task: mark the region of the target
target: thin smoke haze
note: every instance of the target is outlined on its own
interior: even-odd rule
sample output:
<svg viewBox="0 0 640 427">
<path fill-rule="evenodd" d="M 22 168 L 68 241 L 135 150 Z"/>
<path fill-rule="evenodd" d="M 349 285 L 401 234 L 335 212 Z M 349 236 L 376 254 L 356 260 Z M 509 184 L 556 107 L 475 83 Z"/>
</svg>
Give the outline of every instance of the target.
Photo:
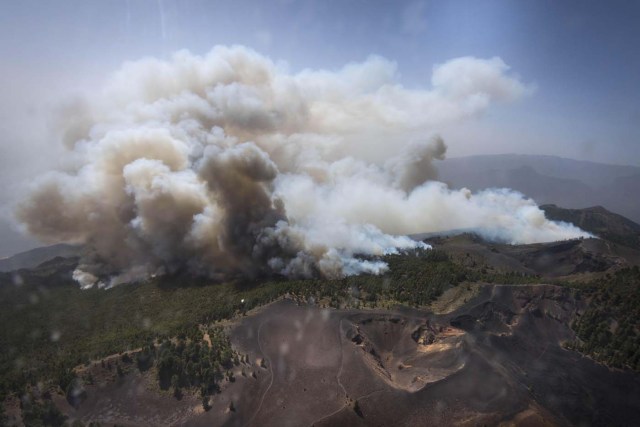
<svg viewBox="0 0 640 427">
<path fill-rule="evenodd" d="M 68 148 L 74 166 L 42 176 L 16 212 L 29 231 L 44 241 L 82 243 L 90 249 L 73 276 L 85 287 L 98 283 L 113 285 L 161 273 L 187 269 L 192 273 L 217 277 L 281 274 L 291 277 L 339 277 L 352 274 L 385 272 L 387 266 L 375 256 L 429 246 L 408 238 L 408 234 L 470 228 L 489 238 L 512 243 L 541 242 L 588 236 L 573 225 L 549 221 L 532 200 L 507 189 L 488 190 L 475 194 L 465 189 L 455 192 L 437 180 L 437 170 L 432 161 L 446 157 L 446 143 L 437 134 L 439 126 L 480 116 L 495 103 L 515 101 L 531 92 L 531 88 L 512 75 L 502 58 L 461 57 L 433 67 L 430 89 L 406 89 L 398 81 L 395 63 L 375 55 L 360 63 L 351 63 L 338 70 L 305 70 L 295 74 L 249 48 L 218 46 L 202 57 L 182 50 L 166 61 L 150 58 L 124 64 L 113 76 L 104 91 L 68 107 L 61 128 L 62 141 Z"/>
</svg>

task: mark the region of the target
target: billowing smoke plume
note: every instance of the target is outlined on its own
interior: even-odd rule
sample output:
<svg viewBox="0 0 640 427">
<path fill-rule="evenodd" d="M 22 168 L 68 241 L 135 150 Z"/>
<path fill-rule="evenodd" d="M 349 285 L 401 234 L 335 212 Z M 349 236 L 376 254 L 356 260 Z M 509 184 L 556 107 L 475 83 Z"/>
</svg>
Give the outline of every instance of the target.
<svg viewBox="0 0 640 427">
<path fill-rule="evenodd" d="M 494 190 L 473 194 L 466 190 L 452 191 L 439 181 L 432 160 L 445 158 L 446 146 L 434 133 L 439 125 L 483 113 L 493 102 L 515 100 L 529 90 L 509 73 L 502 59 L 459 58 L 434 67 L 430 90 L 408 90 L 396 82 L 395 64 L 376 56 L 333 72 L 306 70 L 296 74 L 245 47 L 217 47 L 203 57 L 180 51 L 169 61 L 146 59 L 124 65 L 101 95 L 68 108 L 62 135 L 75 160 L 74 169 L 52 173 L 38 180 L 30 197 L 19 206 L 18 215 L 32 233 L 44 240 L 83 243 L 92 250 L 73 276 L 85 287 L 109 273 L 112 284 L 179 269 L 212 276 L 282 274 L 293 277 L 319 275 L 335 277 L 363 272 L 379 273 L 387 267 L 374 256 L 424 246 L 404 235 L 464 228 L 477 230 L 490 238 L 516 243 L 556 240 L 580 236 L 583 232 L 571 226 L 548 221 L 533 202 L 512 191 Z"/>
</svg>

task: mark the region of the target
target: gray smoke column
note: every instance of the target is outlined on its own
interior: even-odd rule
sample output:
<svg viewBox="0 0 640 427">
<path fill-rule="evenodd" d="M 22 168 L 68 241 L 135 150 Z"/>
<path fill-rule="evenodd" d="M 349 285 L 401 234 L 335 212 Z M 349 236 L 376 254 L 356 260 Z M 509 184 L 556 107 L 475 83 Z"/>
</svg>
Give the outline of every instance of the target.
<svg viewBox="0 0 640 427">
<path fill-rule="evenodd" d="M 446 144 L 435 133 L 440 125 L 483 114 L 492 103 L 513 101 L 530 90 L 508 72 L 508 66 L 500 59 L 459 58 L 434 67 L 430 90 L 410 90 L 397 83 L 395 64 L 377 56 L 335 71 L 307 70 L 294 74 L 247 47 L 217 47 L 203 57 L 180 51 L 167 61 L 148 59 L 124 64 L 101 93 L 67 108 L 61 133 L 75 167 L 41 177 L 16 213 L 31 233 L 45 241 L 83 243 L 91 250 L 73 276 L 86 288 L 101 279 L 109 285 L 178 270 L 218 277 L 282 274 L 292 277 L 337 277 L 365 272 L 380 273 L 388 267 L 374 256 L 427 246 L 407 238 L 407 234 L 465 228 L 477 230 L 491 238 L 514 243 L 537 242 L 579 237 L 585 234 L 571 225 L 548 221 L 534 202 L 513 191 L 497 190 L 471 194 L 468 190 L 452 191 L 438 181 L 433 160 L 445 158 Z"/>
</svg>

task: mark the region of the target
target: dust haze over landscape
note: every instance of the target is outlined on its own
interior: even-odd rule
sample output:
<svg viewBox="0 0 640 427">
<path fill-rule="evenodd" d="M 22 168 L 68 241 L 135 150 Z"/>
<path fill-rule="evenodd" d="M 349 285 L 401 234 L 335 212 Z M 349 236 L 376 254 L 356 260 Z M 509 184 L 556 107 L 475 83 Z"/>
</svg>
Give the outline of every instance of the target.
<svg viewBox="0 0 640 427">
<path fill-rule="evenodd" d="M 249 0 L 237 4 L 163 0 L 83 3 L 69 0 L 58 6 L 7 2 L 0 26 L 0 51 L 9 61 L 0 81 L 0 147 L 0 286 L 0 425 L 240 425 L 638 425 L 640 416 L 640 206 L 635 196 L 640 184 L 640 80 L 639 31 L 635 25 L 640 7 L 620 1 L 617 8 L 593 2 L 546 5 L 538 2 L 376 2 L 275 1 L 270 7 Z"/>
</svg>

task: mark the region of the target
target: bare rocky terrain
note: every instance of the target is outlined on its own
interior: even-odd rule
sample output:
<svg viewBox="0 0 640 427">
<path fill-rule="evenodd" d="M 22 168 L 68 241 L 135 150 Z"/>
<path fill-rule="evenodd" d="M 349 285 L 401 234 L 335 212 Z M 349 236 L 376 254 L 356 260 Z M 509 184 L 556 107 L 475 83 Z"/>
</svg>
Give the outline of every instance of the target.
<svg viewBox="0 0 640 427">
<path fill-rule="evenodd" d="M 123 425 L 255 426 L 326 425 L 635 425 L 640 422 L 640 376 L 610 369 L 563 347 L 561 343 L 574 337 L 567 323 L 582 307 L 569 290 L 557 285 L 478 285 L 477 295 L 457 310 L 440 316 L 426 310 L 402 308 L 391 310 L 333 310 L 283 299 L 231 324 L 230 328 L 233 346 L 249 357 L 250 364 L 242 368 L 257 375 L 236 375 L 236 380 L 211 399 L 211 410 L 201 410 L 199 400 L 188 396 L 180 400 L 154 392 L 140 375 L 133 375 L 100 388 L 88 389 L 89 398 L 76 409 L 68 408 L 69 414 L 85 421 L 108 421 Z"/>
<path fill-rule="evenodd" d="M 610 370 L 560 346 L 563 341 L 573 337 L 566 323 L 580 306 L 565 289 L 548 285 L 516 286 L 483 285 L 478 296 L 457 311 L 441 316 L 419 310 L 371 311 L 329 310 L 283 301 L 272 305 L 259 314 L 243 320 L 233 330 L 234 343 L 257 359 L 264 358 L 267 362 L 269 382 L 259 387 L 250 384 L 251 392 L 239 392 L 235 412 L 221 418 L 222 411 L 215 409 L 192 420 L 192 425 L 298 425 L 493 425 L 502 423 L 516 425 L 633 425 L 640 422 L 640 377 Z"/>
</svg>

